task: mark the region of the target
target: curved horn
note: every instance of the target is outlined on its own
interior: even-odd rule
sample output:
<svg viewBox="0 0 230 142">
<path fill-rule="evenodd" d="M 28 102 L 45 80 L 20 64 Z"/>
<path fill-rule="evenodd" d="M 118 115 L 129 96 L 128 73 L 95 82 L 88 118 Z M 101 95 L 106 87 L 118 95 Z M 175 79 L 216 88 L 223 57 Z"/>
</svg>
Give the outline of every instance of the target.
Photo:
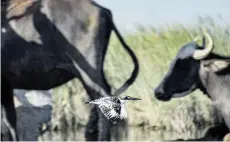
<svg viewBox="0 0 230 142">
<path fill-rule="evenodd" d="M 203 59 L 207 57 L 211 52 L 213 48 L 213 41 L 211 37 L 208 33 L 204 33 L 204 36 L 206 36 L 208 40 L 208 44 L 206 46 L 206 44 L 202 44 L 204 45 L 204 49 L 200 50 L 202 49 L 197 49 L 193 54 L 193 58 L 197 60 Z M 203 43 L 205 42 L 203 39 Z"/>
</svg>

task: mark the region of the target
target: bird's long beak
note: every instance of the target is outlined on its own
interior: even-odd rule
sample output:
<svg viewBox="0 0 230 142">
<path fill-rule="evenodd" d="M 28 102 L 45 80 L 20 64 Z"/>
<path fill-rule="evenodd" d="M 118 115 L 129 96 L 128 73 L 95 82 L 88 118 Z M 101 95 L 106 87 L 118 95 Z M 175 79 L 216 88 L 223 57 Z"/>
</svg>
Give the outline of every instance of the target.
<svg viewBox="0 0 230 142">
<path fill-rule="evenodd" d="M 142 100 L 139 98 L 132 98 L 129 100 Z"/>
</svg>

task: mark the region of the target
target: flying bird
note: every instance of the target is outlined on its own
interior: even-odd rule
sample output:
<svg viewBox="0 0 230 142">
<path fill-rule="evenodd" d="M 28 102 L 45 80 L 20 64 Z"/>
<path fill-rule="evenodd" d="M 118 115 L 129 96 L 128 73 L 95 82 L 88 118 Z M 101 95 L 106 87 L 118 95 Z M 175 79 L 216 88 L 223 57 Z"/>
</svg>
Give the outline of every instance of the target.
<svg viewBox="0 0 230 142">
<path fill-rule="evenodd" d="M 125 103 L 130 100 L 142 100 L 138 98 L 134 98 L 129 96 L 124 96 L 122 97 L 104 97 L 88 102 L 85 103 L 88 104 L 94 104 L 98 106 L 103 114 L 105 115 L 107 119 L 111 120 L 115 120 L 119 119 L 121 120 L 127 118 L 127 113 L 125 107 Z"/>
</svg>

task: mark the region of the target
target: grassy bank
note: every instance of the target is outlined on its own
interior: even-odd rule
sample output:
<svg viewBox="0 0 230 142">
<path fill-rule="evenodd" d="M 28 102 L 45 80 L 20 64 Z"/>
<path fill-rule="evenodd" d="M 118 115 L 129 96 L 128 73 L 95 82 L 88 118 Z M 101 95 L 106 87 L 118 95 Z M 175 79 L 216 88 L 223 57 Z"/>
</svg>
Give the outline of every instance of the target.
<svg viewBox="0 0 230 142">
<path fill-rule="evenodd" d="M 195 130 L 207 124 L 210 125 L 218 121 L 216 116 L 216 112 L 213 108 L 209 99 L 198 90 L 186 97 L 178 99 L 174 99 L 169 102 L 160 102 L 154 97 L 153 90 L 158 84 L 168 69 L 170 62 L 175 56 L 180 47 L 186 43 L 191 41 L 195 36 L 201 34 L 200 27 L 196 26 L 190 27 L 184 27 L 181 25 L 171 25 L 160 28 L 160 30 L 152 27 L 145 28 L 139 27 L 136 32 L 124 35 L 126 41 L 130 46 L 138 57 L 140 66 L 140 72 L 138 77 L 134 84 L 122 95 L 128 95 L 142 98 L 142 101 L 132 102 L 128 103 L 127 108 L 129 117 L 128 121 L 129 125 L 138 126 L 142 126 L 147 129 L 155 129 L 162 128 L 166 130 L 173 130 L 179 133 L 181 133 L 191 129 Z M 90 108 L 83 103 L 87 100 L 87 96 L 81 84 L 77 79 L 68 84 L 56 89 L 57 95 L 54 95 L 54 122 L 58 128 L 64 132 L 68 129 L 75 131 L 78 126 L 84 126 L 87 122 L 89 112 Z M 118 88 L 130 75 L 133 68 L 133 64 L 130 58 L 114 35 L 112 35 L 105 61 L 105 68 L 106 78 L 113 88 Z M 215 47 L 214 52 L 230 56 L 230 39 L 229 26 L 223 27 L 210 23 L 212 24 L 206 25 L 214 40 Z M 62 129 L 67 126 L 68 128 Z"/>
<path fill-rule="evenodd" d="M 157 30 L 153 28 L 148 29 L 140 28 L 136 33 L 126 36 L 126 40 L 135 52 L 140 62 L 140 73 L 138 78 L 134 85 L 131 86 L 123 95 L 128 95 L 141 97 L 143 101 L 128 104 L 128 108 L 130 116 L 128 121 L 132 124 L 137 124 L 144 123 L 151 126 L 156 125 L 156 126 L 165 125 L 166 128 L 177 128 L 179 121 L 181 124 L 180 129 L 187 127 L 192 127 L 194 121 L 212 123 L 213 121 L 212 113 L 209 100 L 198 90 L 185 98 L 175 99 L 169 102 L 159 102 L 154 98 L 153 90 L 158 84 L 168 69 L 170 63 L 177 53 L 180 47 L 186 43 L 190 42 L 193 38 L 201 33 L 199 27 L 188 27 L 186 28 L 181 25 L 173 25 L 168 27 L 164 27 L 161 32 L 156 32 Z M 105 70 L 107 74 L 107 78 L 112 85 L 117 88 L 123 82 L 127 79 L 133 67 L 129 57 L 124 51 L 118 41 L 113 36 L 109 49 L 106 60 Z M 227 28 L 222 28 L 212 24 L 209 29 L 214 41 L 215 47 L 214 52 L 227 55 L 230 55 L 230 37 Z M 178 123 L 174 122 L 178 121 Z"/>
</svg>

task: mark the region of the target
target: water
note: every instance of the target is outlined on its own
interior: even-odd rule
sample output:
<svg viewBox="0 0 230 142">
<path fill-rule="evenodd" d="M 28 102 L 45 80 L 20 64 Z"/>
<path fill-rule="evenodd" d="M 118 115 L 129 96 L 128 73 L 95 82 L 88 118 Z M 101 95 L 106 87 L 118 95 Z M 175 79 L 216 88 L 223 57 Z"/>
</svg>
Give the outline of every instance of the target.
<svg viewBox="0 0 230 142">
<path fill-rule="evenodd" d="M 204 130 L 189 131 L 181 132 L 181 133 L 170 131 L 163 130 L 159 131 L 148 129 L 141 127 L 128 127 L 128 132 L 126 137 L 123 131 L 118 134 L 112 133 L 112 140 L 127 141 L 142 141 L 159 140 L 157 141 L 166 140 L 187 139 L 194 139 L 202 137 L 204 134 Z M 38 139 L 41 141 L 84 141 L 84 132 L 85 128 L 83 127 L 76 129 L 76 132 L 71 131 L 65 132 L 51 132 L 46 133 Z"/>
</svg>

